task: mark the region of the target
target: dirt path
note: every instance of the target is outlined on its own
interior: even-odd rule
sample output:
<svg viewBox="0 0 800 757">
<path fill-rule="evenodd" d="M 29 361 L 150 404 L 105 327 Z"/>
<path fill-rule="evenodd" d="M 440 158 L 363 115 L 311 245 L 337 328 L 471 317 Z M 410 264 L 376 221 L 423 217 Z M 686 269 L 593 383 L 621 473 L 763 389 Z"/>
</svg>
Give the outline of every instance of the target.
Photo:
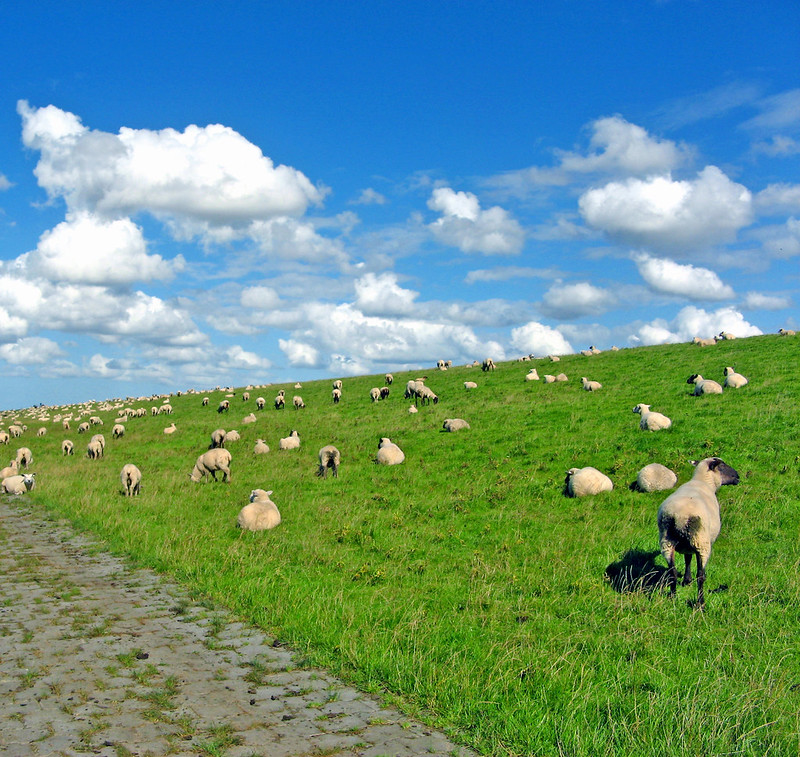
<svg viewBox="0 0 800 757">
<path fill-rule="evenodd" d="M 469 755 L 441 734 L 413 721 L 320 670 L 294 667 L 293 654 L 260 631 L 232 621 L 223 611 L 196 604 L 183 589 L 148 570 L 131 570 L 123 561 L 95 548 L 92 542 L 63 525 L 32 515 L 23 498 L 0 501 L 0 753 L 5 757 L 94 754 L 108 756 L 216 755 L 227 757 L 284 757 L 306 755 L 377 756 L 382 755 Z"/>
</svg>

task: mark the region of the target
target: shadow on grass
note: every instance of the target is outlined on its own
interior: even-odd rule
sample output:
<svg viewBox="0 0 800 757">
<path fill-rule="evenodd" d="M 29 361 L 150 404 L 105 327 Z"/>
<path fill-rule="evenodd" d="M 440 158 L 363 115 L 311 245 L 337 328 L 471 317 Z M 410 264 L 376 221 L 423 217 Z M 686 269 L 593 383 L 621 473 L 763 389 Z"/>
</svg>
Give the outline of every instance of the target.
<svg viewBox="0 0 800 757">
<path fill-rule="evenodd" d="M 647 551 L 634 549 L 628 551 L 617 561 L 612 563 L 606 568 L 605 575 L 612 588 L 619 593 L 631 593 L 636 592 L 651 593 L 665 585 L 667 568 L 655 564 L 655 559 L 660 555 L 659 551 Z"/>
</svg>

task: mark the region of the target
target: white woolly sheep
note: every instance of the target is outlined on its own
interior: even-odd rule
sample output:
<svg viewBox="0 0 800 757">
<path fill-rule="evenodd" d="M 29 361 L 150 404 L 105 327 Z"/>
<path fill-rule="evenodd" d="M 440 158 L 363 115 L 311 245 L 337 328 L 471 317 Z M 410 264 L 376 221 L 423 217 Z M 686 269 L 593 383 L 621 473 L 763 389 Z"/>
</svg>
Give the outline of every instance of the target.
<svg viewBox="0 0 800 757">
<path fill-rule="evenodd" d="M 334 477 L 338 477 L 338 470 L 341 460 L 341 456 L 339 451 L 334 445 L 327 445 L 319 450 L 319 465 L 316 476 L 326 478 L 328 468 L 330 468 Z"/>
<path fill-rule="evenodd" d="M 23 428 L 17 424 L 13 424 L 8 427 L 8 432 L 12 438 L 19 438 L 23 432 Z M 88 430 L 88 422 L 86 426 Z"/>
<path fill-rule="evenodd" d="M 476 382 L 469 381 L 465 381 L 464 384 L 464 388 L 467 390 L 476 389 L 478 386 Z"/>
<path fill-rule="evenodd" d="M 548 384 L 553 383 L 556 381 L 556 375 L 546 374 L 544 376 L 544 383 Z"/>
<path fill-rule="evenodd" d="M 661 552 L 668 565 L 668 584 L 672 595 L 676 595 L 677 575 L 675 564 L 675 552 L 685 556 L 685 569 L 682 585 L 688 585 L 692 582 L 691 567 L 692 556 L 696 556 L 698 594 L 697 607 L 704 609 L 704 588 L 706 568 L 714 542 L 719 534 L 721 526 L 720 508 L 716 493 L 722 485 L 735 485 L 739 483 L 739 473 L 716 456 L 697 462 L 693 477 L 674 492 L 661 504 L 657 514 Z"/>
<path fill-rule="evenodd" d="M 96 434 L 92 436 L 91 441 L 97 441 L 101 446 L 103 450 L 104 451 L 106 444 L 104 436 L 101 434 Z"/>
<path fill-rule="evenodd" d="M 692 341 L 695 344 L 702 347 L 708 346 L 712 346 L 716 344 L 716 340 L 713 338 L 703 338 L 695 336 Z"/>
<path fill-rule="evenodd" d="M 470 429 L 470 424 L 465 420 L 457 418 L 453 419 L 445 419 L 443 423 L 443 429 L 447 432 L 453 432 L 465 429 Z"/>
<path fill-rule="evenodd" d="M 538 373 L 536 368 L 531 368 L 525 377 L 525 381 L 536 381 L 540 380 Z"/>
<path fill-rule="evenodd" d="M 289 436 L 279 440 L 279 450 L 285 450 L 298 449 L 300 446 L 300 440 L 298 432 L 296 430 L 292 430 Z"/>
<path fill-rule="evenodd" d="M 231 477 L 230 465 L 232 458 L 231 454 L 227 449 L 217 448 L 208 451 L 199 456 L 192 471 L 189 475 L 192 482 L 199 482 L 206 476 L 210 475 L 213 480 L 216 481 L 216 474 L 219 470 L 223 475 L 223 482 L 229 482 Z"/>
<path fill-rule="evenodd" d="M 567 382 L 568 378 L 566 374 L 562 372 L 562 373 L 557 374 L 555 377 L 555 381 L 558 382 Z"/>
<path fill-rule="evenodd" d="M 260 396 L 256 398 L 256 404 L 257 410 L 263 410 L 265 406 L 266 402 L 265 398 Z"/>
<path fill-rule="evenodd" d="M 177 430 L 176 424 L 173 422 L 169 425 L 171 426 L 166 427 L 163 429 L 163 433 L 169 435 L 174 434 Z"/>
<path fill-rule="evenodd" d="M 90 426 L 88 422 L 83 422 L 78 426 L 77 430 L 79 434 L 81 434 L 89 431 L 90 427 Z"/>
<path fill-rule="evenodd" d="M 376 458 L 377 463 L 385 465 L 395 465 L 400 464 L 404 461 L 405 456 L 401 449 L 388 438 L 381 438 Z"/>
<path fill-rule="evenodd" d="M 103 425 L 103 422 L 101 418 L 97 416 L 91 416 L 89 419 L 89 423 L 92 425 Z"/>
<path fill-rule="evenodd" d="M 370 389 L 369 394 L 372 402 L 377 402 L 380 398 L 380 388 L 376 387 Z"/>
<path fill-rule="evenodd" d="M 602 388 L 602 384 L 600 382 L 588 380 L 586 377 L 582 377 L 581 379 L 584 390 L 589 391 L 596 391 Z"/>
<path fill-rule="evenodd" d="M 112 428 L 112 438 L 118 438 L 122 437 L 125 433 L 125 429 L 124 425 L 120 424 L 115 424 Z"/>
<path fill-rule="evenodd" d="M 102 444 L 97 440 L 92 439 L 87 446 L 87 457 L 90 459 L 98 459 L 103 457 L 104 451 Z"/>
<path fill-rule="evenodd" d="M 418 389 L 417 395 L 421 400 L 423 404 L 428 404 L 433 401 L 433 404 L 437 404 L 439 400 L 438 396 L 428 387 L 423 384 L 419 390 Z"/>
<path fill-rule="evenodd" d="M 645 466 L 638 472 L 636 480 L 631 488 L 641 492 L 650 492 L 667 490 L 676 486 L 678 478 L 674 472 L 662 464 L 656 463 L 652 463 Z"/>
<path fill-rule="evenodd" d="M 285 399 L 284 394 L 278 394 L 274 401 L 274 405 L 276 410 L 280 410 L 285 408 Z"/>
<path fill-rule="evenodd" d="M 412 414 L 417 413 L 418 413 L 418 409 L 415 405 L 411 405 L 408 410 L 408 412 Z"/>
<path fill-rule="evenodd" d="M 203 407 L 205 407 L 209 405 L 210 399 L 209 397 L 203 397 L 201 403 Z"/>
<path fill-rule="evenodd" d="M 242 399 L 244 402 L 249 401 L 250 397 L 250 396 L 249 392 L 245 391 L 242 395 Z"/>
<path fill-rule="evenodd" d="M 655 431 L 671 428 L 672 423 L 671 419 L 664 415 L 654 411 L 650 411 L 650 405 L 639 403 L 633 408 L 633 412 L 641 415 L 640 426 L 641 430 Z"/>
<path fill-rule="evenodd" d="M 333 389 L 337 389 L 341 391 L 343 387 L 342 380 L 337 379 L 333 381 L 332 387 Z"/>
<path fill-rule="evenodd" d="M 73 455 L 74 453 L 74 443 L 70 440 L 63 440 L 61 446 L 62 452 L 64 456 Z"/>
<path fill-rule="evenodd" d="M 245 424 L 251 424 L 256 422 L 257 420 L 255 413 L 251 413 L 249 414 L 243 418 L 242 423 Z"/>
<path fill-rule="evenodd" d="M 235 442 L 240 440 L 240 433 L 234 429 L 226 432 L 225 439 L 226 442 Z"/>
<path fill-rule="evenodd" d="M 729 332 L 722 331 L 721 333 L 714 338 L 718 341 L 731 340 L 737 339 L 735 335 Z"/>
<path fill-rule="evenodd" d="M 558 362 L 560 361 L 560 357 L 556 355 L 550 355 L 548 356 L 551 362 Z"/>
<path fill-rule="evenodd" d="M 159 414 L 172 414 L 173 410 L 172 405 L 168 403 L 167 404 L 163 404 L 159 409 Z"/>
<path fill-rule="evenodd" d="M 33 461 L 33 456 L 31 450 L 26 447 L 21 447 L 17 449 L 16 458 L 16 462 L 18 469 L 25 468 L 26 470 Z"/>
<path fill-rule="evenodd" d="M 613 484 L 610 478 L 595 468 L 590 466 L 582 468 L 572 468 L 567 472 L 566 483 L 567 494 L 572 497 L 578 497 L 595 495 L 602 492 L 613 490 Z"/>
<path fill-rule="evenodd" d="M 386 373 L 385 376 L 385 383 L 390 386 L 393 382 L 393 375 L 390 373 Z"/>
<path fill-rule="evenodd" d="M 35 487 L 35 473 L 27 473 L 20 475 L 14 475 L 4 479 L 2 483 L 3 490 L 8 494 L 17 495 L 24 494 L 31 490 Z"/>
<path fill-rule="evenodd" d="M 226 436 L 226 432 L 223 428 L 218 428 L 212 432 L 211 437 L 211 442 L 210 449 L 219 448 L 224 448 L 224 445 Z"/>
<path fill-rule="evenodd" d="M 263 439 L 257 439 L 254 446 L 254 454 L 264 454 L 269 453 L 269 446 L 265 443 Z"/>
<path fill-rule="evenodd" d="M 253 531 L 268 530 L 273 528 L 280 524 L 281 516 L 277 507 L 271 499 L 272 490 L 254 489 L 250 495 L 250 502 L 241 509 L 237 517 L 237 526 L 243 530 Z"/>
<path fill-rule="evenodd" d="M 0 470 L 0 480 L 10 477 L 10 476 L 19 475 L 19 471 L 18 466 L 16 460 L 11 460 L 8 466 Z"/>
<path fill-rule="evenodd" d="M 482 371 L 491 371 L 496 369 L 496 366 L 492 358 L 487 358 L 482 362 L 481 367 Z"/>
<path fill-rule="evenodd" d="M 218 406 L 217 412 L 221 414 L 221 413 L 229 411 L 230 407 L 230 403 L 227 399 L 221 401 Z"/>
<path fill-rule="evenodd" d="M 793 336 L 797 333 L 793 330 L 789 329 L 780 328 L 778 332 L 779 335 L 784 336 Z"/>
<path fill-rule="evenodd" d="M 694 384 L 695 387 L 692 393 L 695 396 L 707 394 L 722 394 L 723 390 L 722 386 L 718 383 L 716 381 L 703 379 L 703 377 L 699 374 L 694 374 L 687 379 L 687 384 Z"/>
<path fill-rule="evenodd" d="M 338 388 L 334 388 L 332 391 L 332 399 L 334 404 L 338 404 L 340 400 L 342 395 L 342 391 Z"/>
<path fill-rule="evenodd" d="M 305 404 L 301 396 L 295 395 L 293 398 L 293 405 L 295 409 L 305 408 Z"/>
<path fill-rule="evenodd" d="M 36 435 L 38 436 L 36 437 L 42 437 L 46 435 L 47 431 L 48 430 L 44 427 L 40 427 L 37 431 Z"/>
<path fill-rule="evenodd" d="M 138 495 L 140 492 L 140 487 L 142 475 L 140 469 L 134 464 L 129 463 L 123 466 L 120 476 L 124 494 L 129 497 Z"/>
<path fill-rule="evenodd" d="M 62 423 L 62 429 L 66 431 L 70 430 L 70 425 L 69 420 L 63 420 Z"/>
<path fill-rule="evenodd" d="M 585 349 L 580 351 L 581 356 L 586 356 L 588 357 L 593 355 L 592 351 L 587 349 Z"/>
<path fill-rule="evenodd" d="M 742 374 L 736 373 L 732 367 L 726 367 L 723 372 L 725 377 L 724 384 L 725 387 L 734 388 L 740 388 L 748 384 L 748 379 L 744 376 Z"/>
<path fill-rule="evenodd" d="M 0 431 L 0 444 L 9 444 L 10 440 L 10 438 L 9 434 L 5 431 Z"/>
</svg>

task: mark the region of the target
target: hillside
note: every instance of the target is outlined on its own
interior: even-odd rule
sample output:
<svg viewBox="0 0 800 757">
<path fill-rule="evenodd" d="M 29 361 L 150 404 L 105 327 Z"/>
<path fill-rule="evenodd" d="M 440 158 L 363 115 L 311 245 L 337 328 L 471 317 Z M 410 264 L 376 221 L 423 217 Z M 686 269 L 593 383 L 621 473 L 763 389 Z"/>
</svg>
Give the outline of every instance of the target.
<svg viewBox="0 0 800 757">
<path fill-rule="evenodd" d="M 176 577 L 306 653 L 309 664 L 325 666 L 370 690 L 379 691 L 485 753 L 554 755 L 793 754 L 800 752 L 800 580 L 799 392 L 797 375 L 799 340 L 764 335 L 703 348 L 685 344 L 566 356 L 556 365 L 546 360 L 500 363 L 493 373 L 463 366 L 424 374 L 441 401 L 410 415 L 402 389 L 420 373 L 397 373 L 388 400 L 371 403 L 369 388 L 383 385 L 383 375 L 344 379 L 342 403 L 332 404 L 330 381 L 252 389 L 247 403 L 237 389 L 227 415 L 215 412 L 223 394 L 171 396 L 172 416 L 150 416 L 151 402 L 119 401 L 106 410 L 85 409 L 103 419 L 106 455 L 96 462 L 84 456 L 89 435 L 63 431 L 54 418 L 70 409 L 49 409 L 49 421 L 35 420 L 41 411 L 1 415 L 0 427 L 20 419 L 29 429 L 6 448 L 8 458 L 21 443 L 33 450 L 37 484 L 29 501 L 103 538 L 113 550 Z M 741 484 L 719 491 L 724 526 L 709 561 L 706 612 L 692 609 L 697 587 L 679 587 L 677 602 L 653 586 L 665 566 L 659 553 L 655 513 L 665 494 L 638 494 L 627 488 L 643 465 L 661 461 L 687 481 L 694 460 L 717 454 L 740 472 Z M 233 455 L 231 483 L 190 483 L 188 474 L 216 427 L 239 430 L 242 440 L 227 445 Z M 271 490 L 284 522 L 272 532 L 240 533 L 235 518 L 255 487 Z M 565 471 L 590 464 L 612 477 L 615 491 L 578 501 L 563 496 Z M 685 379 L 694 372 L 721 382 L 725 365 L 749 377 L 749 386 L 717 396 L 693 397 Z M 641 401 L 672 418 L 673 428 L 656 433 L 640 432 L 633 406 Z M 315 478 L 318 449 L 334 443 L 343 453 L 339 478 Z M 383 468 L 372 462 L 381 436 L 388 436 L 406 452 L 404 465 Z M 133 500 L 122 497 L 118 472 L 129 461 L 143 470 L 142 494 Z M 145 407 L 148 415 L 128 420 L 123 438 L 111 438 L 112 425 L 121 407 Z M 306 409 L 276 411 L 271 404 L 279 388 L 304 397 Z M 569 375 L 567 383 L 524 382 L 528 368 Z M 297 451 L 278 451 L 278 439 L 297 429 L 303 446 Z M 465 418 L 472 429 L 450 434 L 440 431 L 444 418 Z M 604 384 L 599 392 L 582 391 L 581 375 Z M 64 437 L 75 442 L 75 457 L 60 455 Z M 268 442 L 270 454 L 253 455 L 256 437 Z M 267 399 L 266 410 L 255 412 L 257 396 Z M 178 429 L 171 437 L 162 433 L 172 420 Z M 241 424 L 254 411 L 257 423 Z"/>
</svg>

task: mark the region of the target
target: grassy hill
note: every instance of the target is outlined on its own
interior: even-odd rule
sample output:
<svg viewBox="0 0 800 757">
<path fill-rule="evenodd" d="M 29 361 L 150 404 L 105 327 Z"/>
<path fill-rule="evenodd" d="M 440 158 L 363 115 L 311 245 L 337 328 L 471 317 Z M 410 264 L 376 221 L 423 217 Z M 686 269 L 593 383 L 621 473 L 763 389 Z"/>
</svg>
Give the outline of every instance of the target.
<svg viewBox="0 0 800 757">
<path fill-rule="evenodd" d="M 117 407 L 100 412 L 107 443 L 103 460 L 85 458 L 87 437 L 56 424 L 14 414 L 29 425 L 19 442 L 33 449 L 38 483 L 28 500 L 105 539 L 113 550 L 176 577 L 304 652 L 309 664 L 322 665 L 418 714 L 486 754 L 533 755 L 800 754 L 800 390 L 797 339 L 765 335 L 704 348 L 681 344 L 564 357 L 560 362 L 502 363 L 491 373 L 464 367 L 427 371 L 427 383 L 441 399 L 411 415 L 403 393 L 406 380 L 421 373 L 397 373 L 388 400 L 372 404 L 368 389 L 383 385 L 383 375 L 345 379 L 341 404 L 331 403 L 331 381 L 253 389 L 247 403 L 238 390 L 227 415 L 215 412 L 223 392 L 211 392 L 208 408 L 195 393 L 171 397 L 172 417 L 149 415 L 153 402 L 117 402 L 118 407 L 147 407 L 148 416 L 129 420 L 124 438 L 110 438 Z M 643 465 L 659 461 L 677 472 L 681 484 L 692 475 L 690 460 L 717 454 L 740 472 L 741 484 L 720 490 L 723 526 L 709 562 L 705 613 L 692 609 L 697 586 L 679 587 L 676 602 L 654 585 L 664 569 L 654 517 L 664 493 L 641 494 L 627 488 Z M 190 483 L 188 473 L 218 426 L 240 430 L 242 440 L 228 445 L 233 455 L 231 483 Z M 255 487 L 271 490 L 284 522 L 272 532 L 240 533 L 235 518 Z M 565 471 L 590 464 L 612 477 L 615 491 L 576 501 L 563 496 Z M 719 381 L 728 364 L 751 379 L 749 386 L 717 396 L 693 397 L 685 379 L 694 372 Z M 656 433 L 640 432 L 633 406 L 641 401 L 673 418 L 673 429 Z M 339 479 L 316 479 L 317 450 L 334 443 L 343 453 Z M 385 468 L 372 463 L 380 436 L 388 436 L 407 453 L 404 465 Z M 141 497 L 121 496 L 120 468 L 132 461 L 144 472 Z M 274 411 L 272 401 L 278 388 L 304 396 L 306 409 Z M 534 365 L 541 374 L 565 371 L 568 383 L 526 382 L 523 375 Z M 297 429 L 303 446 L 297 451 L 278 452 L 278 439 Z M 443 434 L 442 421 L 453 416 L 468 420 L 471 430 Z M 241 424 L 261 394 L 268 402 L 254 425 Z M 66 436 L 76 442 L 75 458 L 63 458 L 59 447 Z M 580 376 L 600 381 L 604 389 L 592 393 L 581 390 Z M 253 454 L 254 439 L 263 437 L 273 451 L 260 457 Z M 179 431 L 171 437 L 161 431 L 173 419 Z M 479 388 L 466 392 L 463 381 L 475 380 Z"/>
</svg>

